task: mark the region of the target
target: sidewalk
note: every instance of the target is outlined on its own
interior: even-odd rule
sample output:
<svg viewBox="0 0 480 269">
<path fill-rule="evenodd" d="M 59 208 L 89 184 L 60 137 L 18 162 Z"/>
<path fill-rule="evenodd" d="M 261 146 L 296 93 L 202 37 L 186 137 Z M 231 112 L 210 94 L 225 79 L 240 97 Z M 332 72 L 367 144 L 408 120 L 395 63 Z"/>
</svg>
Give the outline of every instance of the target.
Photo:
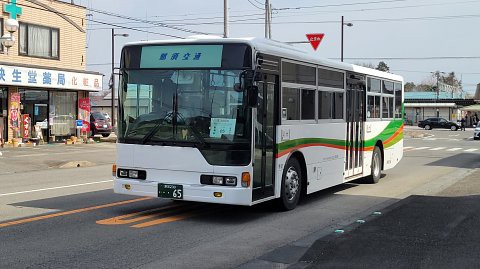
<svg viewBox="0 0 480 269">
<path fill-rule="evenodd" d="M 407 268 L 480 268 L 480 228 L 480 169 L 476 169 L 473 173 L 434 196 L 411 196 L 387 207 L 380 212 L 371 212 L 369 216 L 329 234 L 315 233 L 290 244 L 276 249 L 238 268 L 250 268 Z"/>
<path fill-rule="evenodd" d="M 70 162 L 80 164 L 81 167 L 94 165 L 109 164 L 113 163 L 115 159 L 116 147 L 115 143 L 105 143 L 101 142 L 90 144 L 75 144 L 71 145 L 59 144 L 43 144 L 36 146 L 13 148 L 14 147 L 0 149 L 0 180 L 3 179 L 3 175 L 25 172 L 68 167 Z"/>
<path fill-rule="evenodd" d="M 435 196 L 412 196 L 397 203 L 386 209 L 384 215 L 373 217 L 371 221 L 364 224 L 351 225 L 351 231 L 346 230 L 344 234 L 330 236 L 317 241 L 300 260 L 299 264 L 309 268 L 341 267 L 346 268 L 356 267 L 381 268 L 480 268 L 480 260 L 477 256 L 480 252 L 480 188 L 480 169 L 466 178 L 441 192 Z"/>
</svg>

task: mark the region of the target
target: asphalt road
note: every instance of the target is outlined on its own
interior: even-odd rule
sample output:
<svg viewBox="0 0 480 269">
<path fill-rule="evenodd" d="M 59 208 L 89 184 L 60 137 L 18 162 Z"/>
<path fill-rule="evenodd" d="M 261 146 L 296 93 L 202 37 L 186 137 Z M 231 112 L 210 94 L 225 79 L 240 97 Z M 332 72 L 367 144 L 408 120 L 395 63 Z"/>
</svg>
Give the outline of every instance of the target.
<svg viewBox="0 0 480 269">
<path fill-rule="evenodd" d="M 111 191 L 110 164 L 115 152 L 112 144 L 87 145 L 83 147 L 45 147 L 24 152 L 9 150 L 4 151 L 0 161 L 0 268 L 229 268 L 241 266 L 260 265 L 265 261 L 277 261 L 281 264 L 287 264 L 291 261 L 282 261 L 282 247 L 297 242 L 297 246 L 306 247 L 320 236 L 329 234 L 375 211 L 379 211 L 411 195 L 433 195 L 446 189 L 469 175 L 480 166 L 480 141 L 471 140 L 472 131 L 460 132 L 436 130 L 428 132 L 429 138 L 405 138 L 405 157 L 398 166 L 386 172 L 386 176 L 376 186 L 354 183 L 341 185 L 309 196 L 292 212 L 279 212 L 269 203 L 251 207 L 241 207 L 180 202 L 116 195 Z M 87 160 L 92 162 L 93 166 L 60 170 L 58 160 L 64 162 Z M 18 167 L 24 159 L 27 165 Z"/>
</svg>

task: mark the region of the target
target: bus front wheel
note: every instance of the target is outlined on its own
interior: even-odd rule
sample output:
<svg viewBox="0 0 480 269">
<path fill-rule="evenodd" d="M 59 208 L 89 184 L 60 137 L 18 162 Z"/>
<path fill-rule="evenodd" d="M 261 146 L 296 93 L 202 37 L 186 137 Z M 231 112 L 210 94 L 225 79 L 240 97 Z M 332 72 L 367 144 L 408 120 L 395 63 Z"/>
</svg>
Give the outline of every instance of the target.
<svg viewBox="0 0 480 269">
<path fill-rule="evenodd" d="M 366 178 L 366 182 L 372 184 L 378 183 L 380 179 L 381 175 L 382 167 L 382 163 L 383 163 L 381 151 L 379 147 L 375 145 L 372 156 L 371 171 L 371 175 Z"/>
<path fill-rule="evenodd" d="M 287 163 L 284 168 L 282 176 L 281 195 L 279 201 L 279 206 L 281 210 L 286 211 L 294 209 L 298 203 L 300 196 L 302 188 L 302 170 L 300 164 L 297 159 L 291 158 Z"/>
</svg>

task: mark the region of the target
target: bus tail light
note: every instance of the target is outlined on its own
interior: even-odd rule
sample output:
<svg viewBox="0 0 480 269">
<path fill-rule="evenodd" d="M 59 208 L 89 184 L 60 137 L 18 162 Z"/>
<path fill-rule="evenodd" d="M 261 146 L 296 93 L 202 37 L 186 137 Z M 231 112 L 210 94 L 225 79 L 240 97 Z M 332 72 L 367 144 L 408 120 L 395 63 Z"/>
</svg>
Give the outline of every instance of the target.
<svg viewBox="0 0 480 269">
<path fill-rule="evenodd" d="M 241 183 L 242 187 L 249 187 L 250 185 L 251 179 L 250 177 L 250 173 L 248 172 L 243 172 L 242 174 Z"/>
<path fill-rule="evenodd" d="M 115 177 L 116 175 L 117 168 L 116 164 L 113 164 L 112 167 L 112 176 Z"/>
</svg>

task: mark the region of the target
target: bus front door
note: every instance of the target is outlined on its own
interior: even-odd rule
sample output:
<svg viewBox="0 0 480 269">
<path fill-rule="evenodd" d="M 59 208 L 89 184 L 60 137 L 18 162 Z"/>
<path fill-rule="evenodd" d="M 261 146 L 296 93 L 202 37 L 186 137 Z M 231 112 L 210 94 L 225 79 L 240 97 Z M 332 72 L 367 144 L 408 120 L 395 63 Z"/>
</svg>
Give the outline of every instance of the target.
<svg viewBox="0 0 480 269">
<path fill-rule="evenodd" d="M 355 176 L 361 174 L 363 171 L 363 151 L 364 143 L 365 99 L 365 78 L 362 76 L 350 74 L 347 73 L 346 108 L 346 135 L 345 178 Z"/>
<path fill-rule="evenodd" d="M 258 101 L 256 111 L 256 115 L 254 115 L 254 134 L 255 138 L 254 151 L 253 176 L 253 201 L 273 196 L 274 194 L 274 183 L 275 149 L 276 145 L 275 140 L 275 106 L 276 94 L 278 91 L 278 76 L 269 74 L 264 74 L 263 81 L 258 83 Z"/>
</svg>

